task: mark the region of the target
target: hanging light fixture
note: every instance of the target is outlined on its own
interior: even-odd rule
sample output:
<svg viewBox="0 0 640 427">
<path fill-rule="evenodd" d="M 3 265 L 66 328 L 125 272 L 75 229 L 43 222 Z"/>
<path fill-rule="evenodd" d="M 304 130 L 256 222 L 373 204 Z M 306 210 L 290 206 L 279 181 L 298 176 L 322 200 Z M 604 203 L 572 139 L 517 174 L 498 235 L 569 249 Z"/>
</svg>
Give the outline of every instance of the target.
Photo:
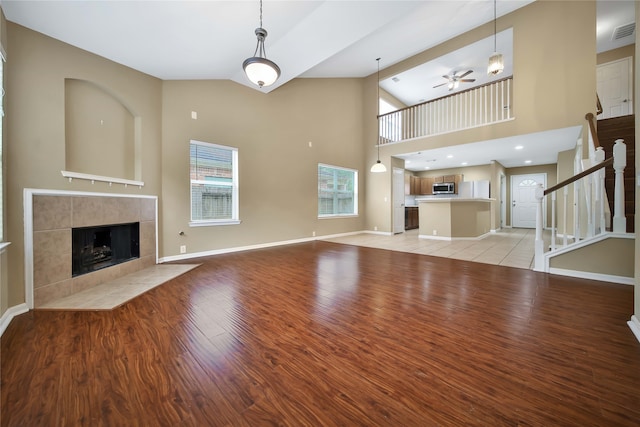
<svg viewBox="0 0 640 427">
<path fill-rule="evenodd" d="M 384 164 L 380 160 L 380 143 L 379 132 L 380 128 L 379 124 L 380 108 L 380 98 L 379 94 L 380 88 L 380 62 L 379 62 L 381 58 L 377 58 L 377 97 L 376 101 L 377 105 L 377 115 L 376 117 L 378 125 L 377 128 L 378 139 L 377 148 L 377 162 L 371 167 L 370 171 L 374 173 L 379 173 L 386 172 L 386 168 Z"/>
<path fill-rule="evenodd" d="M 262 0 L 260 0 L 260 27 L 255 29 L 255 33 L 257 37 L 257 45 L 253 57 L 246 59 L 243 63 L 243 68 L 249 80 L 261 88 L 272 85 L 279 77 L 281 72 L 279 67 L 273 62 L 266 58 L 266 54 L 264 45 L 264 41 L 267 35 L 267 31 L 262 26 Z"/>
<path fill-rule="evenodd" d="M 504 62 L 502 54 L 497 52 L 497 21 L 496 4 L 497 0 L 494 0 L 494 50 L 493 54 L 489 57 L 489 63 L 487 73 L 490 75 L 496 75 L 500 73 L 504 70 Z"/>
</svg>

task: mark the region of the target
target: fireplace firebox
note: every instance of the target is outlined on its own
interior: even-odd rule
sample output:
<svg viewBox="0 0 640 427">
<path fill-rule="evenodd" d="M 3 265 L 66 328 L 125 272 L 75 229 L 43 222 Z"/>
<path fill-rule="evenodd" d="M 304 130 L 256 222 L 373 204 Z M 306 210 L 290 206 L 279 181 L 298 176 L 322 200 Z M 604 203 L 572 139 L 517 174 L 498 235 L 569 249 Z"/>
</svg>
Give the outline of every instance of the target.
<svg viewBox="0 0 640 427">
<path fill-rule="evenodd" d="M 74 228 L 72 230 L 72 276 L 74 277 L 131 260 L 140 257 L 139 232 L 139 222 L 133 223 Z"/>
</svg>

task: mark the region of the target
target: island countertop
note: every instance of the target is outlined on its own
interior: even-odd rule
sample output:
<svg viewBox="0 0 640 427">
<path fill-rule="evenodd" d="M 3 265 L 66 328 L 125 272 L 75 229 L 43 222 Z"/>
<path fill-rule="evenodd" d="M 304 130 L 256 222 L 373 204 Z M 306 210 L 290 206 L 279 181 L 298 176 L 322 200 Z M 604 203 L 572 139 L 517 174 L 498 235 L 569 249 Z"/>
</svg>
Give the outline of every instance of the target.
<svg viewBox="0 0 640 427">
<path fill-rule="evenodd" d="M 419 238 L 450 240 L 460 238 L 460 239 L 479 238 L 490 232 L 492 202 L 496 199 L 486 198 L 477 198 L 440 197 L 436 198 L 428 198 L 416 199 L 419 205 Z"/>
</svg>

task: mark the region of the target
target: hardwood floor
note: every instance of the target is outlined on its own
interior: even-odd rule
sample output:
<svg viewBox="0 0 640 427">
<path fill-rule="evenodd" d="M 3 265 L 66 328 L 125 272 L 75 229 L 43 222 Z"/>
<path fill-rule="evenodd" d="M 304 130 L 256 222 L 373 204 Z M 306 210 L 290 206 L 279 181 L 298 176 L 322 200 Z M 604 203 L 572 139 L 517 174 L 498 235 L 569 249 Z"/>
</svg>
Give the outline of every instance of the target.
<svg viewBox="0 0 640 427">
<path fill-rule="evenodd" d="M 626 324 L 633 312 L 633 287 L 537 273 L 530 270 L 319 241 L 197 259 L 203 265 L 150 291 L 112 311 L 32 311 L 15 318 L 1 338 L 1 426 L 259 426 L 266 425 L 317 426 L 352 425 L 427 426 L 637 426 L 640 419 L 640 345 Z"/>
</svg>

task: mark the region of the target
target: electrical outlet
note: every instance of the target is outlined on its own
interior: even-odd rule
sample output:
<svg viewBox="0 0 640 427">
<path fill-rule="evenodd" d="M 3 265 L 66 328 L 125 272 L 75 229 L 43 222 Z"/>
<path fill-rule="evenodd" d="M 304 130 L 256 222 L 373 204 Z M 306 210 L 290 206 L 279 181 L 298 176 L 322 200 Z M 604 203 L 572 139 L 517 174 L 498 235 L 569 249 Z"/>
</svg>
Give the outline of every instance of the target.
<svg viewBox="0 0 640 427">
<path fill-rule="evenodd" d="M 437 230 L 434 229 L 433 231 L 433 235 L 436 236 L 437 236 Z"/>
<path fill-rule="evenodd" d="M 186 245 L 181 245 L 180 248 L 180 252 L 181 254 L 185 254 L 187 250 L 186 249 Z"/>
<path fill-rule="evenodd" d="M 374 231 L 377 231 L 378 229 L 378 227 L 376 226 L 374 226 Z"/>
<path fill-rule="evenodd" d="M 197 113 L 196 111 L 192 111 L 191 113 L 191 117 L 193 120 L 197 120 Z"/>
<path fill-rule="evenodd" d="M 316 236 L 316 232 L 314 230 L 312 233 L 313 238 L 314 237 Z"/>
</svg>

